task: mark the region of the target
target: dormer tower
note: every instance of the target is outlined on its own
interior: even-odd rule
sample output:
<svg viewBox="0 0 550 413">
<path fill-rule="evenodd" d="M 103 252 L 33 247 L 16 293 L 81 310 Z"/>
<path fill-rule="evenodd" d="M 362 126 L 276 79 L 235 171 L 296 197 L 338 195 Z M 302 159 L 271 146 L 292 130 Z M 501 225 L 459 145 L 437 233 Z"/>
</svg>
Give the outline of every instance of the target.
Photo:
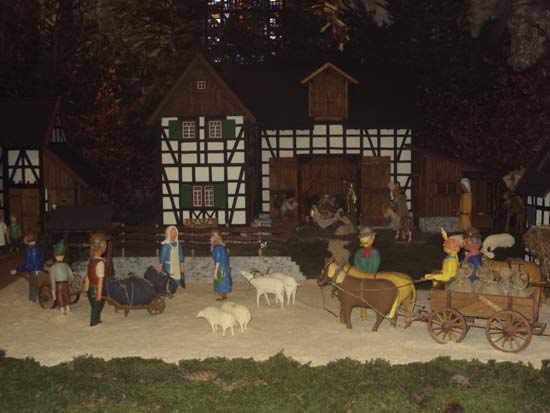
<svg viewBox="0 0 550 413">
<path fill-rule="evenodd" d="M 317 121 L 334 121 L 346 119 L 348 116 L 348 87 L 349 83 L 358 84 L 358 81 L 331 63 L 326 63 L 301 81 L 300 84 L 308 86 L 308 114 L 311 119 Z"/>
</svg>

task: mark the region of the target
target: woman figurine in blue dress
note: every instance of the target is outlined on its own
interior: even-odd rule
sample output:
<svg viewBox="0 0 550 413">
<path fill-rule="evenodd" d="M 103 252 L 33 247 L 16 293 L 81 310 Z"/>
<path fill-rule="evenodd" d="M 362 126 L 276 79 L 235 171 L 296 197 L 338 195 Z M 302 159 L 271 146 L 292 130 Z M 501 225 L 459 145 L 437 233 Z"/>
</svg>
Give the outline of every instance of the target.
<svg viewBox="0 0 550 413">
<path fill-rule="evenodd" d="M 217 301 L 227 300 L 227 293 L 231 292 L 232 288 L 232 281 L 229 263 L 229 255 L 219 230 L 212 230 L 210 239 L 211 247 L 211 253 L 215 264 L 213 276 L 214 284 L 214 290 L 217 294 Z"/>
</svg>

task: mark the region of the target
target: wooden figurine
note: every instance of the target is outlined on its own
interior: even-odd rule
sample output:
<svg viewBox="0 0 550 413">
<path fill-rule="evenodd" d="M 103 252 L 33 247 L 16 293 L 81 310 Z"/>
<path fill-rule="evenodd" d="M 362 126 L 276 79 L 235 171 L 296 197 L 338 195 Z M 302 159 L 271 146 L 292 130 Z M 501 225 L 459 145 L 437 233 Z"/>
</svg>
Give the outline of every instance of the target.
<svg viewBox="0 0 550 413">
<path fill-rule="evenodd" d="M 184 262 L 185 258 L 183 249 L 179 240 L 179 234 L 176 226 L 171 225 L 166 228 L 165 235 L 165 239 L 162 243 L 159 259 L 160 262 L 158 271 L 170 275 L 171 278 L 174 279 L 177 285 L 185 289 L 185 269 Z"/>
<path fill-rule="evenodd" d="M 9 236 L 10 244 L 10 253 L 19 253 L 21 242 L 22 233 L 20 225 L 17 222 L 17 217 L 13 215 L 10 218 L 10 224 L 8 227 Z"/>
<path fill-rule="evenodd" d="M 459 210 L 458 212 L 459 216 L 459 221 L 458 228 L 461 232 L 465 231 L 472 226 L 471 220 L 472 208 L 472 197 L 470 180 L 467 178 L 461 178 L 460 184 L 462 192 L 460 197 Z"/>
<path fill-rule="evenodd" d="M 102 233 L 97 233 L 91 235 L 90 242 L 91 252 L 92 256 L 88 264 L 84 290 L 87 294 L 91 307 L 90 326 L 93 327 L 101 323 L 101 313 L 104 307 L 105 303 L 103 296 L 103 290 L 106 268 L 104 259 L 102 257 L 107 250 L 107 236 Z"/>
<path fill-rule="evenodd" d="M 359 235 L 358 235 L 361 247 L 356 253 L 354 257 L 354 266 L 363 272 L 372 273 L 376 273 L 380 266 L 380 255 L 376 248 L 372 247 L 375 240 L 376 234 L 370 227 L 366 226 L 360 230 Z"/>
<path fill-rule="evenodd" d="M 3 212 L 4 211 L 0 210 L 0 253 L 3 253 L 6 245 L 10 242 L 10 240 L 8 228 L 4 222 L 3 216 Z"/>
<path fill-rule="evenodd" d="M 443 249 L 447 256 L 444 258 L 441 270 L 425 275 L 423 279 L 432 280 L 434 287 L 437 286 L 439 281 L 446 282 L 450 281 L 457 273 L 459 265 L 458 257 L 457 255 L 461 248 L 459 243 L 456 239 L 448 238 L 446 231 L 441 227 L 441 234 L 444 240 Z"/>
<path fill-rule="evenodd" d="M 477 269 L 482 265 L 482 255 L 481 251 L 482 245 L 480 232 L 476 227 L 471 227 L 466 230 L 464 240 L 464 248 L 466 252 L 465 258 L 466 262 L 470 263 L 473 267 L 473 271 L 470 277 L 470 281 L 474 282 L 478 281 L 477 273 Z"/>
<path fill-rule="evenodd" d="M 227 294 L 232 291 L 232 281 L 229 260 L 229 255 L 220 232 L 217 228 L 211 232 L 210 240 L 212 257 L 215 265 L 213 274 L 214 290 L 217 294 L 217 301 L 227 300 Z"/>
<path fill-rule="evenodd" d="M 74 276 L 71 268 L 63 261 L 65 257 L 65 248 L 64 241 L 62 240 L 57 244 L 55 245 L 54 250 L 55 263 L 50 267 L 51 289 L 54 300 L 56 300 L 62 314 L 66 314 L 70 312 L 69 283 L 73 280 Z"/>
<path fill-rule="evenodd" d="M 30 231 L 25 234 L 24 241 L 27 246 L 25 253 L 25 260 L 23 264 L 19 265 L 16 269 L 11 271 L 11 274 L 14 275 L 18 273 L 27 272 L 29 283 L 29 300 L 36 303 L 37 295 L 37 290 L 35 287 L 37 278 L 44 265 L 44 252 L 41 246 L 37 244 L 37 235 L 34 231 Z"/>
<path fill-rule="evenodd" d="M 327 264 L 321 273 L 317 284 L 322 287 L 331 284 L 338 290 L 338 298 L 340 302 L 340 321 L 345 324 L 347 328 L 352 329 L 351 318 L 351 312 L 354 307 L 369 308 L 373 309 L 376 313 L 376 319 L 372 331 L 376 332 L 380 324 L 384 318 L 390 311 L 395 302 L 398 295 L 398 289 L 392 282 L 384 279 L 361 279 L 351 276 L 345 276 L 338 281 L 338 276 L 343 270 L 337 272 L 329 273 Z"/>
<path fill-rule="evenodd" d="M 345 181 L 346 189 L 346 210 L 346 214 L 353 223 L 356 223 L 357 211 L 357 201 L 358 199 L 354 183 L 352 182 Z"/>
</svg>

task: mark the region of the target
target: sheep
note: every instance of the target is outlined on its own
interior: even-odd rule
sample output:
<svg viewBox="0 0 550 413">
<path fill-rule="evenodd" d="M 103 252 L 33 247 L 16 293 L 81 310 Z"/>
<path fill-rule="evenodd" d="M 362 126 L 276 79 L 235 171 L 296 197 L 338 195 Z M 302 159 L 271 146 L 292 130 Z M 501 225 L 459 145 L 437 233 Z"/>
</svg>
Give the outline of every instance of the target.
<svg viewBox="0 0 550 413">
<path fill-rule="evenodd" d="M 242 334 L 247 328 L 248 323 L 251 319 L 251 315 L 249 310 L 246 306 L 232 302 L 227 301 L 222 304 L 221 309 L 222 310 L 229 313 L 233 315 L 233 316 L 236 321 L 240 326 Z"/>
<path fill-rule="evenodd" d="M 234 332 L 233 327 L 236 323 L 235 319 L 231 313 L 222 310 L 216 307 L 208 306 L 203 309 L 197 314 L 197 318 L 206 318 L 215 334 L 217 331 L 217 325 L 221 326 L 223 331 L 223 336 L 225 336 L 226 329 L 229 328 L 231 332 L 232 336 L 234 336 Z"/>
<path fill-rule="evenodd" d="M 482 245 L 481 252 L 489 258 L 494 259 L 495 255 L 493 251 L 497 248 L 502 247 L 508 248 L 512 247 L 515 243 L 515 238 L 511 235 L 507 233 L 500 233 L 487 236 L 483 241 Z"/>
<path fill-rule="evenodd" d="M 284 285 L 282 281 L 276 278 L 256 278 L 250 273 L 245 271 L 241 271 L 241 275 L 248 280 L 248 282 L 256 288 L 257 292 L 257 305 L 259 308 L 260 297 L 264 295 L 268 305 L 270 304 L 267 294 L 270 293 L 275 295 L 276 299 L 280 301 L 281 305 L 281 309 L 283 309 L 284 299 Z"/>
<path fill-rule="evenodd" d="M 287 305 L 290 305 L 290 300 L 292 296 L 293 304 L 295 304 L 295 297 L 297 289 L 299 283 L 292 277 L 282 273 L 273 273 L 268 276 L 274 278 L 281 280 L 283 282 L 284 286 L 285 293 L 287 297 Z"/>
</svg>

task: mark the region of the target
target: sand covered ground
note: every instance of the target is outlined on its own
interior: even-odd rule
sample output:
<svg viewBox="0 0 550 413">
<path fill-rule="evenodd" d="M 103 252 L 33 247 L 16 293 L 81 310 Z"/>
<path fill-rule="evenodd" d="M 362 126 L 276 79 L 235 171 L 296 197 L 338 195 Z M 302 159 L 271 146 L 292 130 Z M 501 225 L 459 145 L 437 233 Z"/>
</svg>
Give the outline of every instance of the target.
<svg viewBox="0 0 550 413">
<path fill-rule="evenodd" d="M 431 339 L 425 322 L 417 322 L 407 329 L 393 328 L 385 320 L 377 333 L 370 332 L 375 314 L 369 311 L 369 320 L 360 322 L 357 308 L 352 315 L 353 329 L 348 330 L 323 308 L 320 292 L 314 281 L 308 279 L 298 290 L 296 304 L 281 309 L 273 304 L 268 308 L 263 301 L 260 308 L 256 307 L 254 289 L 247 293 L 247 284 L 236 284 L 230 300 L 248 305 L 253 319 L 244 335 L 237 328 L 234 336 L 213 333 L 205 319 L 197 319 L 196 315 L 203 307 L 216 304 L 210 285 L 192 284 L 184 291 L 180 289 L 172 299 L 168 299 L 164 313 L 154 317 L 145 310 L 132 311 L 125 319 L 123 312 L 115 313 L 112 306 L 106 305 L 103 314 L 103 324 L 93 328 L 89 328 L 89 305 L 85 296 L 73 307 L 71 314 L 64 316 L 57 309 L 45 310 L 27 300 L 28 283 L 22 277 L 0 290 L 0 348 L 6 351 L 8 356 L 20 358 L 31 357 L 45 365 L 53 365 L 71 360 L 74 356 L 91 355 L 107 359 L 131 356 L 162 359 L 168 362 L 176 362 L 181 359 L 216 357 L 265 359 L 280 352 L 301 362 L 316 365 L 346 357 L 363 361 L 382 357 L 394 364 L 429 360 L 438 356 L 447 356 L 457 359 L 468 359 L 529 362 L 539 368 L 542 359 L 550 359 L 550 337 L 534 337 L 529 347 L 520 354 L 508 354 L 493 349 L 487 341 L 483 329 L 471 329 L 462 343 L 438 344 Z M 550 321 L 550 305 L 544 305 L 541 311 L 541 321 Z M 336 299 L 330 301 L 328 288 L 326 294 L 329 306 L 337 312 L 338 304 Z M 419 305 L 427 304 L 427 293 L 420 290 Z"/>
</svg>

